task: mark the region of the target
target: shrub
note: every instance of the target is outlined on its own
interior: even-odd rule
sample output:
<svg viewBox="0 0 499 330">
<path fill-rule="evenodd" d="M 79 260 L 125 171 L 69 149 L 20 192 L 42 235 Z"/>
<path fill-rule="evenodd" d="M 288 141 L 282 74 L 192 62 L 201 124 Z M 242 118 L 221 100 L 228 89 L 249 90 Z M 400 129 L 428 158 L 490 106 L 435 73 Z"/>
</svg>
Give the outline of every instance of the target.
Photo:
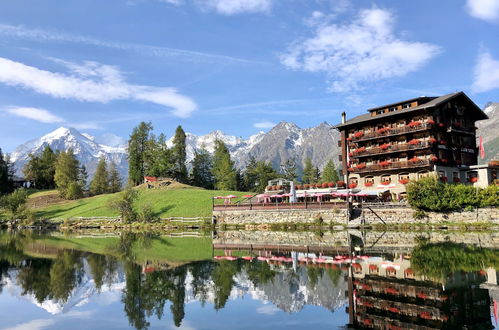
<svg viewBox="0 0 499 330">
<path fill-rule="evenodd" d="M 138 217 L 137 217 L 140 222 L 155 222 L 159 220 L 158 216 L 150 204 L 147 204 L 143 205 L 138 213 Z"/>
<path fill-rule="evenodd" d="M 135 209 L 135 202 L 138 197 L 138 192 L 130 187 L 129 187 L 122 192 L 114 199 L 110 201 L 109 206 L 111 208 L 117 210 L 120 214 L 122 222 L 127 223 L 134 222 L 137 218 L 137 213 Z"/>
<path fill-rule="evenodd" d="M 28 192 L 24 189 L 18 189 L 13 192 L 7 195 L 3 196 L 0 200 L 0 206 L 7 211 L 9 216 L 13 219 L 24 219 L 27 211 L 26 206 L 25 207 L 28 197 Z"/>
<path fill-rule="evenodd" d="M 70 200 L 75 200 L 83 197 L 83 190 L 79 182 L 71 182 L 68 186 L 63 195 L 64 198 Z"/>
<path fill-rule="evenodd" d="M 427 215 L 424 211 L 420 210 L 415 210 L 413 214 L 413 218 L 418 219 L 418 220 L 423 219 L 427 217 Z"/>
</svg>

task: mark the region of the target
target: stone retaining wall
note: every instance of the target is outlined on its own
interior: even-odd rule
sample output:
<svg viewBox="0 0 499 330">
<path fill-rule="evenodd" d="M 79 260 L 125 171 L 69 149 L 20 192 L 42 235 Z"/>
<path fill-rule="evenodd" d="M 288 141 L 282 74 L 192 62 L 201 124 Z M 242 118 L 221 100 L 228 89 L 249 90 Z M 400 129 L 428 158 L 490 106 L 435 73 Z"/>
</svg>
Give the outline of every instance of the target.
<svg viewBox="0 0 499 330">
<path fill-rule="evenodd" d="M 395 225 L 417 223 L 426 223 L 430 225 L 450 223 L 489 223 L 495 225 L 499 225 L 499 208 L 481 208 L 473 211 L 451 212 L 447 213 L 431 212 L 426 212 L 424 217 L 419 219 L 414 217 L 415 211 L 409 207 L 401 205 L 388 207 L 380 206 L 363 209 L 363 216 L 359 216 L 355 220 L 347 221 L 347 209 L 299 210 L 234 210 L 214 211 L 213 214 L 218 224 L 263 224 L 284 223 L 288 222 L 297 223 L 307 223 L 314 224 L 320 217 L 324 224 L 337 223 L 352 226 L 359 226 L 363 217 L 366 225 L 381 224 L 385 223 L 391 225 Z"/>
<path fill-rule="evenodd" d="M 250 224 L 254 223 L 263 224 L 284 223 L 288 222 L 299 223 L 313 223 L 317 221 L 317 219 L 321 218 L 325 224 L 332 223 L 330 222 L 346 224 L 346 209 L 322 209 L 320 210 L 235 210 L 213 211 L 213 216 L 216 217 L 217 224 Z"/>
</svg>

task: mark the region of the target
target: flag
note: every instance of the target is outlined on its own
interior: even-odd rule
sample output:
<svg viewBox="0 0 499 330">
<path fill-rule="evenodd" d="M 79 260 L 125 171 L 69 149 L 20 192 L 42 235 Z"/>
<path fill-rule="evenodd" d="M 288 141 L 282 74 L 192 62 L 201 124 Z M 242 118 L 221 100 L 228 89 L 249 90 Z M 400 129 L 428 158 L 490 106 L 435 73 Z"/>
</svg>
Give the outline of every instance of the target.
<svg viewBox="0 0 499 330">
<path fill-rule="evenodd" d="M 480 136 L 479 143 L 479 148 L 480 158 L 483 159 L 485 158 L 485 152 L 483 144 L 483 138 L 484 137 Z"/>
</svg>

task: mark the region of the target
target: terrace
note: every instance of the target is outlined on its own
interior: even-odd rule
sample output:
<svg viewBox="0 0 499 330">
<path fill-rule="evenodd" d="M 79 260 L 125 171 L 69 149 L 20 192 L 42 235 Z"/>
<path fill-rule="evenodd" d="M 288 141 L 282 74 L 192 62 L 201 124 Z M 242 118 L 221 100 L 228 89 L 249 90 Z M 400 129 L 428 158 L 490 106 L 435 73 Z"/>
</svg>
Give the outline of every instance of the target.
<svg viewBox="0 0 499 330">
<path fill-rule="evenodd" d="M 414 132 L 423 131 L 433 128 L 434 122 L 429 120 L 425 122 L 412 122 L 403 126 L 396 127 L 392 127 L 388 126 L 380 129 L 366 131 L 358 131 L 350 135 L 347 140 L 356 142 L 365 141 L 382 137 L 395 136 Z M 411 124 L 416 123 L 418 124 Z"/>
<path fill-rule="evenodd" d="M 405 169 L 431 166 L 434 162 L 430 159 L 421 159 L 416 157 L 407 161 L 394 161 L 396 162 L 387 161 L 379 162 L 381 163 L 367 165 L 363 163 L 356 166 L 358 167 L 350 167 L 347 171 L 354 173 L 376 172 L 394 169 Z"/>
<path fill-rule="evenodd" d="M 354 158 L 358 158 L 375 155 L 384 154 L 394 153 L 404 151 L 417 150 L 429 148 L 437 141 L 434 139 L 429 139 L 425 141 L 414 139 L 407 143 L 399 144 L 384 144 L 376 146 L 371 148 L 367 148 L 363 147 L 352 150 L 349 156 Z"/>
</svg>

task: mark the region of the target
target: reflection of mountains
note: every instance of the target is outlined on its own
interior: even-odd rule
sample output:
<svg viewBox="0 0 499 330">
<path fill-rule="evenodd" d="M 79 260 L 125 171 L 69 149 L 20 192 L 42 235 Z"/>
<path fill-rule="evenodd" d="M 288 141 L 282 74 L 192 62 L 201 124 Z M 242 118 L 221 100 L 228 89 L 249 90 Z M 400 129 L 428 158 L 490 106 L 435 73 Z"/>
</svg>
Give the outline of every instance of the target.
<svg viewBox="0 0 499 330">
<path fill-rule="evenodd" d="M 273 278 L 269 280 L 258 283 L 251 279 L 246 269 L 240 269 L 233 277 L 233 284 L 227 299 L 235 300 L 247 295 L 264 303 L 270 302 L 280 309 L 289 313 L 299 312 L 306 305 L 320 306 L 330 310 L 334 310 L 346 303 L 344 296 L 346 284 L 340 271 L 298 267 L 296 271 L 292 269 L 275 266 Z M 74 308 L 83 306 L 92 301 L 103 305 L 120 301 L 127 284 L 123 267 L 117 267 L 105 283 L 98 288 L 87 261 L 83 257 L 83 271 L 72 290 L 68 294 L 67 299 L 58 299 L 48 296 L 42 300 L 37 299 L 37 294 L 22 286 L 19 277 L 23 269 L 10 269 L 2 279 L 3 289 L 11 295 L 30 302 L 42 308 L 51 314 L 67 313 Z M 185 287 L 185 303 L 202 300 L 216 305 L 217 286 L 209 275 L 206 279 L 201 279 L 202 290 L 199 289 L 200 279 L 195 277 L 193 267 L 205 268 L 208 272 L 218 265 L 210 261 L 189 265 L 181 266 L 188 269 L 185 278 L 180 275 L 175 281 L 180 286 Z M 141 274 L 146 278 L 150 274 Z"/>
</svg>

